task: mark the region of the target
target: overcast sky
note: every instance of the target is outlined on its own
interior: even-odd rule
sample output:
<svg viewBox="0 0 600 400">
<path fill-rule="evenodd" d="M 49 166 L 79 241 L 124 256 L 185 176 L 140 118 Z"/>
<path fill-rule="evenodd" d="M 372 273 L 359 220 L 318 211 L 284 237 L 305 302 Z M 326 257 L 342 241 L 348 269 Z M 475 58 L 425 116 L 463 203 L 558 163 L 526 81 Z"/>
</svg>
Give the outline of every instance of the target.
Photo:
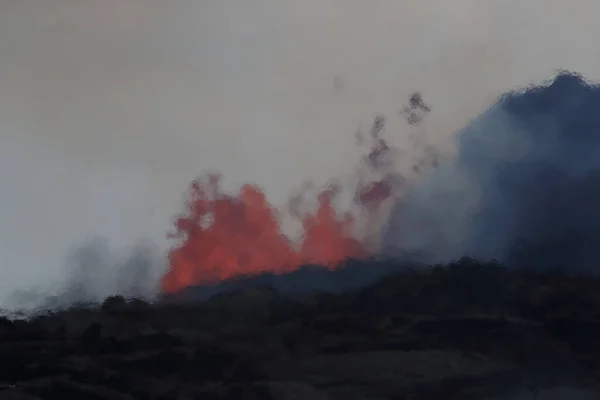
<svg viewBox="0 0 600 400">
<path fill-rule="evenodd" d="M 0 294 L 61 277 L 64 256 L 90 234 L 106 237 L 114 246 L 126 248 L 144 237 L 164 247 L 171 220 L 181 209 L 182 197 L 190 180 L 208 169 L 222 171 L 229 187 L 248 180 L 264 187 L 277 206 L 307 178 L 321 183 L 331 177 L 348 175 L 358 156 L 353 135 L 360 124 L 367 126 L 376 113 L 396 114 L 412 91 L 419 90 L 433 109 L 427 128 L 427 139 L 444 148 L 446 139 L 485 108 L 503 91 L 550 78 L 557 68 L 573 69 L 595 79 L 600 76 L 599 23 L 600 4 L 591 0 L 292 0 L 5 0 L 0 3 L 0 287 Z M 393 140 L 402 145 L 402 125 L 398 121 Z"/>
</svg>

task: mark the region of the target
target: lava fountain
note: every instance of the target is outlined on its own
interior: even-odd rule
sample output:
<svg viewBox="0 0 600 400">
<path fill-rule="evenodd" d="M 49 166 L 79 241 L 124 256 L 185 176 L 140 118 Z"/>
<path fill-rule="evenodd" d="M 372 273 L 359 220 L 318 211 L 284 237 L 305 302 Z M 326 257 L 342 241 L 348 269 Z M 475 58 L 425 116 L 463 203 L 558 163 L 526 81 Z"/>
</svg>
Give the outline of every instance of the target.
<svg viewBox="0 0 600 400">
<path fill-rule="evenodd" d="M 340 188 L 333 185 L 320 191 L 317 196 L 316 210 L 302 214 L 291 202 L 290 215 L 300 220 L 302 227 L 301 239 L 294 242 L 284 235 L 279 224 L 280 213 L 272 207 L 262 190 L 256 186 L 248 184 L 241 187 L 237 193 L 229 194 L 222 191 L 219 175 L 209 175 L 191 183 L 184 213 L 175 220 L 175 230 L 169 237 L 178 241 L 168 254 L 169 269 L 161 281 L 161 290 L 166 293 L 178 292 L 186 287 L 213 283 L 239 276 L 249 276 L 269 272 L 278 274 L 291 272 L 303 265 L 312 264 L 332 269 L 343 260 L 367 257 L 372 254 L 373 246 L 366 234 L 361 240 L 356 237 L 356 213 L 337 211 L 333 205 Z M 390 162 L 394 150 L 382 137 L 384 117 L 377 117 L 370 131 L 369 151 L 362 160 L 361 169 L 376 173 L 377 179 L 359 179 L 354 201 L 359 207 L 362 220 L 373 221 L 383 201 L 394 196 L 394 185 L 402 181 L 402 177 L 392 171 Z M 364 230 L 372 235 L 376 229 L 370 228 L 368 223 Z M 423 108 L 411 102 L 411 110 Z M 295 197 L 293 202 L 302 202 L 302 197 Z"/>
<path fill-rule="evenodd" d="M 188 286 L 211 283 L 242 275 L 254 275 L 266 272 L 283 273 L 290 272 L 302 264 L 317 264 L 332 268 L 344 259 L 368 256 L 366 248 L 352 235 L 353 219 L 349 213 L 338 214 L 332 205 L 336 192 L 332 187 L 319 194 L 317 211 L 302 218 L 303 233 L 300 243 L 295 243 L 282 234 L 277 211 L 270 205 L 262 191 L 254 185 L 244 185 L 234 196 L 221 192 L 218 177 L 213 175 L 203 182 L 199 181 L 192 182 L 186 213 L 178 218 L 175 223 L 176 232 L 169 236 L 181 240 L 180 244 L 172 249 L 169 254 L 170 269 L 161 281 L 163 292 L 176 292 Z"/>
</svg>

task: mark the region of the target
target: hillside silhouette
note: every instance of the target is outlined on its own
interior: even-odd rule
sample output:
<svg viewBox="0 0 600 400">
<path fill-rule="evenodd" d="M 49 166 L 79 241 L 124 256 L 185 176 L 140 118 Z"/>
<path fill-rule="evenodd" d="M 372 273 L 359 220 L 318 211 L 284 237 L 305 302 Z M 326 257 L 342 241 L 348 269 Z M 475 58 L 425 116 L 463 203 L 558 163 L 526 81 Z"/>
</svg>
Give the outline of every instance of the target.
<svg viewBox="0 0 600 400">
<path fill-rule="evenodd" d="M 369 285 L 335 294 L 330 292 L 284 293 L 268 285 L 248 285 L 222 291 L 202 301 L 170 298 L 153 304 L 119 296 L 107 298 L 102 304 L 71 307 L 67 310 L 45 313 L 29 320 L 0 320 L 0 394 L 6 398 L 47 399 L 71 396 L 101 399 L 293 399 L 297 398 L 334 399 L 408 398 L 413 399 L 593 399 L 599 392 L 598 370 L 600 366 L 600 279 L 529 270 L 509 270 L 496 263 L 480 263 L 468 258 L 449 265 L 406 269 L 396 265 L 396 271 Z"/>
</svg>

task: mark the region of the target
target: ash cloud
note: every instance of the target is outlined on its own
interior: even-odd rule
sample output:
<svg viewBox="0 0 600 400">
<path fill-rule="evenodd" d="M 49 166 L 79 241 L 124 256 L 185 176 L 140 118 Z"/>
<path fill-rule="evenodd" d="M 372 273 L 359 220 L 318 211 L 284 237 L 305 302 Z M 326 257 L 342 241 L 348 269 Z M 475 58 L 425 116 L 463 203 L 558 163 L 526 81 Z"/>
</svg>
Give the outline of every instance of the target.
<svg viewBox="0 0 600 400">
<path fill-rule="evenodd" d="M 490 108 L 457 135 L 458 157 L 445 163 L 414 186 L 396 206 L 385 236 L 386 252 L 410 251 L 431 262 L 446 261 L 466 255 L 484 259 L 494 259 L 515 267 L 563 269 L 573 272 L 597 273 L 600 253 L 600 160 L 600 87 L 573 73 L 561 72 L 550 82 L 505 94 Z"/>
</svg>

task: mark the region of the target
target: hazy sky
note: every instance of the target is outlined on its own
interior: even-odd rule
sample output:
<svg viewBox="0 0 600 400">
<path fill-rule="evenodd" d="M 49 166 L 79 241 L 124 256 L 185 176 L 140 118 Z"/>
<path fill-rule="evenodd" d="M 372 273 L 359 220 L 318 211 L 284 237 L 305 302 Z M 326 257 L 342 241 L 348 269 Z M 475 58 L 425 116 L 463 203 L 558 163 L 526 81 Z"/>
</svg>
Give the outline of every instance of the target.
<svg viewBox="0 0 600 400">
<path fill-rule="evenodd" d="M 0 5 L 0 294 L 60 277 L 63 260 L 69 250 L 90 234 L 107 237 L 114 246 L 125 248 L 145 237 L 165 246 L 164 235 L 179 207 L 189 181 L 207 169 L 220 170 L 231 187 L 243 181 L 259 183 L 278 206 L 306 179 L 322 182 L 331 177 L 348 174 L 358 155 L 353 136 L 360 123 L 367 127 L 375 113 L 396 114 L 412 91 L 419 90 L 433 108 L 426 135 L 439 146 L 504 90 L 550 78 L 556 69 L 569 68 L 596 79 L 600 74 L 598 2 L 590 0 L 301 0 L 3 0 Z M 343 83 L 343 90 L 334 89 L 335 79 Z M 399 132 L 393 140 L 402 145 Z"/>
</svg>

